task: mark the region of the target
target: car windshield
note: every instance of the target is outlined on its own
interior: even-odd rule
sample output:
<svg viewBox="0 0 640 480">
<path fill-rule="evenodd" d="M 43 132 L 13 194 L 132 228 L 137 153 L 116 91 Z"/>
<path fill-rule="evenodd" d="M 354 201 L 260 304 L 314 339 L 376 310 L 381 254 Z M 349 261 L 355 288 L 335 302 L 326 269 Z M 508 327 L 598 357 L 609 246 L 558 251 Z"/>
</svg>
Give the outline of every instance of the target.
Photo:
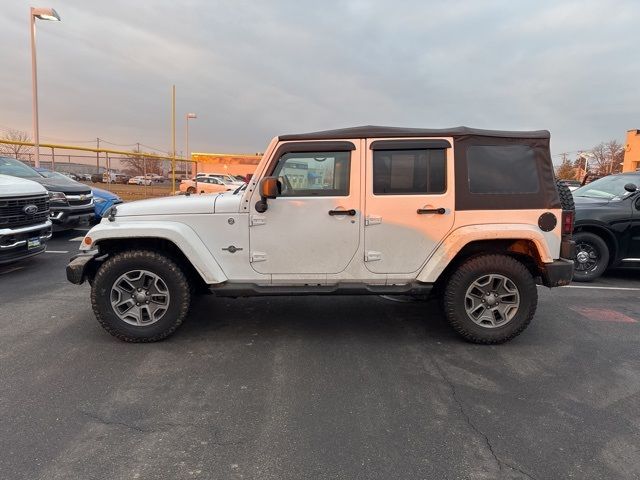
<svg viewBox="0 0 640 480">
<path fill-rule="evenodd" d="M 634 178 L 631 178 L 627 176 L 611 175 L 594 181 L 572 192 L 573 196 L 582 197 L 600 198 L 610 200 L 619 200 L 631 194 L 625 190 L 624 186 L 629 183 L 637 183 Z"/>
<path fill-rule="evenodd" d="M 70 178 L 58 172 L 44 171 L 38 172 L 43 176 L 47 178 L 60 178 L 68 180 Z"/>
<path fill-rule="evenodd" d="M 6 157 L 0 157 L 0 174 L 23 178 L 42 178 L 42 176 L 36 171 L 30 167 L 15 159 Z"/>
</svg>

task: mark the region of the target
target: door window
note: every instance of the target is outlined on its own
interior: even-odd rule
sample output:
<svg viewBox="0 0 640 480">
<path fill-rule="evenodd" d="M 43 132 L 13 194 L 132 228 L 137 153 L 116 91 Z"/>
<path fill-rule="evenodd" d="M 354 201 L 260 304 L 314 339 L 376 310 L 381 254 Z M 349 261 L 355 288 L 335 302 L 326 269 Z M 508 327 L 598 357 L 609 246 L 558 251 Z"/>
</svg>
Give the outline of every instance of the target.
<svg viewBox="0 0 640 480">
<path fill-rule="evenodd" d="M 277 176 L 282 184 L 282 191 L 281 196 L 286 197 L 319 196 L 349 196 L 350 164 L 351 152 L 294 152 L 284 154 L 279 160 L 272 176 Z"/>
<path fill-rule="evenodd" d="M 426 149 L 424 150 L 374 150 L 373 155 L 373 194 L 378 195 L 440 194 L 446 192 L 446 157 L 444 149 Z"/>
</svg>

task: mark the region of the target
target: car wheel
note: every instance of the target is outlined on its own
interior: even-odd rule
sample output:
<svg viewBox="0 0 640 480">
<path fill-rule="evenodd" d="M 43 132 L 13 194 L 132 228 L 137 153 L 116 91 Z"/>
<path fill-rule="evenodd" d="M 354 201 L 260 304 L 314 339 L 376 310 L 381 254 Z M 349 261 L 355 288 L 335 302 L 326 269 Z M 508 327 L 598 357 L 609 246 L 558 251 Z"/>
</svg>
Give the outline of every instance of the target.
<svg viewBox="0 0 640 480">
<path fill-rule="evenodd" d="M 579 232 L 572 235 L 576 245 L 576 257 L 574 261 L 574 273 L 573 280 L 577 281 L 586 282 L 593 281 L 602 275 L 608 266 L 609 258 L 609 250 L 605 241 L 599 236 L 590 232 Z"/>
<path fill-rule="evenodd" d="M 101 326 L 115 337 L 128 342 L 152 342 L 162 340 L 174 333 L 184 320 L 188 312 L 191 298 L 189 281 L 179 266 L 172 260 L 160 254 L 150 251 L 139 250 L 116 254 L 107 260 L 98 270 L 92 283 L 91 298 L 93 310 Z"/>
<path fill-rule="evenodd" d="M 186 191 L 187 193 L 192 194 L 196 193 L 196 189 L 193 187 L 188 187 Z"/>
<path fill-rule="evenodd" d="M 508 341 L 520 334 L 528 325 L 534 316 L 537 305 L 537 290 L 533 276 L 523 264 L 512 257 L 498 254 L 475 256 L 463 263 L 450 277 L 445 288 L 443 303 L 445 314 L 448 321 L 455 331 L 468 341 L 480 344 L 496 344 Z"/>
</svg>

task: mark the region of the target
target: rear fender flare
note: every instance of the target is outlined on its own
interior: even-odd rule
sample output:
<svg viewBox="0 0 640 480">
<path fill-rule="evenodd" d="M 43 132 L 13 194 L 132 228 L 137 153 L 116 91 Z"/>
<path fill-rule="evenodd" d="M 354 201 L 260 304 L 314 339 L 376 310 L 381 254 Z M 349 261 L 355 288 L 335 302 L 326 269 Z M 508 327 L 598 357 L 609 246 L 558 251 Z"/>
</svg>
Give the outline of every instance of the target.
<svg viewBox="0 0 640 480">
<path fill-rule="evenodd" d="M 553 255 L 549 249 L 547 240 L 539 228 L 526 224 L 483 224 L 464 226 L 452 231 L 436 249 L 417 276 L 417 281 L 432 283 L 437 281 L 440 275 L 466 245 L 472 242 L 482 240 L 528 240 L 533 242 L 537 249 L 540 259 L 544 263 L 550 263 L 554 261 Z"/>
</svg>

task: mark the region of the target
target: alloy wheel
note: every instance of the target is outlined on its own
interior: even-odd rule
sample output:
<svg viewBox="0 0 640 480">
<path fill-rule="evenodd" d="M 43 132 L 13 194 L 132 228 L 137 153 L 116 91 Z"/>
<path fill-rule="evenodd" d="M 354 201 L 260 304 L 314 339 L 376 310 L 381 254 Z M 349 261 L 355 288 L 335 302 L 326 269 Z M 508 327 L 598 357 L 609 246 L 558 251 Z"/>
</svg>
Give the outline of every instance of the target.
<svg viewBox="0 0 640 480">
<path fill-rule="evenodd" d="M 110 299 L 113 310 L 122 321 L 135 326 L 148 326 L 158 321 L 166 314 L 170 301 L 169 289 L 163 279 L 154 273 L 147 270 L 133 270 L 123 274 L 113 283 L 110 294 Z"/>
<path fill-rule="evenodd" d="M 465 295 L 465 310 L 470 319 L 476 324 L 485 328 L 497 328 L 505 325 L 514 318 L 518 311 L 520 304 L 520 293 L 514 282 L 506 276 L 499 274 L 488 274 L 477 278 L 468 288 Z"/>
</svg>

